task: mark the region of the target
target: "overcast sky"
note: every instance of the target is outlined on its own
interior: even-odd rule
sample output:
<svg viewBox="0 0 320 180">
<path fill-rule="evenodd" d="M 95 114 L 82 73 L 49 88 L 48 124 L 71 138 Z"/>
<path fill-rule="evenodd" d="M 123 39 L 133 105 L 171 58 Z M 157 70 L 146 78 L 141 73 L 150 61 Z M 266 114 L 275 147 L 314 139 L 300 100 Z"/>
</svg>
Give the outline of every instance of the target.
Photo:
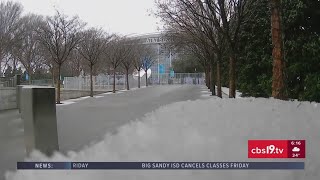
<svg viewBox="0 0 320 180">
<path fill-rule="evenodd" d="M 60 10 L 67 15 L 71 16 L 73 15 L 77 15 L 84 21 L 88 23 L 88 26 L 100 27 L 104 28 L 108 32 L 115 33 L 119 33 L 125 35 L 135 33 L 139 34 L 157 32 L 158 27 L 162 27 L 157 24 L 158 20 L 151 14 L 149 10 L 155 9 L 154 0 L 13 0 L 20 2 L 24 7 L 24 12 L 30 12 L 38 14 L 47 15 L 53 15 L 56 8 Z"/>
</svg>

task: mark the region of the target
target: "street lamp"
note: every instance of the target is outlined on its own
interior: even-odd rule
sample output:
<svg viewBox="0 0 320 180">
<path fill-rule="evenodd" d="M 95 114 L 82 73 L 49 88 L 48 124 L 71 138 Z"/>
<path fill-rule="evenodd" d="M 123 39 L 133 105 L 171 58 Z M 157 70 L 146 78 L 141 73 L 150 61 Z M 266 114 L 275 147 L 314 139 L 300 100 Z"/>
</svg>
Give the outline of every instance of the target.
<svg viewBox="0 0 320 180">
<path fill-rule="evenodd" d="M 160 42 L 158 45 L 158 82 L 160 86 Z"/>
<path fill-rule="evenodd" d="M 170 62 L 170 69 L 172 66 L 172 58 L 171 49 L 169 49 L 169 54 L 170 52 L 169 56 Z"/>
</svg>

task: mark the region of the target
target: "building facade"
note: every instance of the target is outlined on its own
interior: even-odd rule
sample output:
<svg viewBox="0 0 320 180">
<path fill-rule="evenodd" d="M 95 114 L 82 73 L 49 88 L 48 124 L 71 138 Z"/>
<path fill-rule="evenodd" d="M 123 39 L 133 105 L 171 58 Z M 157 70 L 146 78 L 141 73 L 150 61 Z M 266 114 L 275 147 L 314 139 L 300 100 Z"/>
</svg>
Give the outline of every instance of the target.
<svg viewBox="0 0 320 180">
<path fill-rule="evenodd" d="M 159 33 L 152 33 L 154 34 L 150 34 L 138 35 L 131 38 L 139 39 L 141 43 L 150 46 L 154 51 L 156 55 L 154 58 L 155 58 L 154 62 L 150 69 L 151 69 L 151 74 L 152 79 L 158 79 L 161 75 L 170 73 L 172 69 L 172 63 L 176 58 L 176 54 L 170 47 L 170 40 L 163 35 L 165 34 Z"/>
</svg>

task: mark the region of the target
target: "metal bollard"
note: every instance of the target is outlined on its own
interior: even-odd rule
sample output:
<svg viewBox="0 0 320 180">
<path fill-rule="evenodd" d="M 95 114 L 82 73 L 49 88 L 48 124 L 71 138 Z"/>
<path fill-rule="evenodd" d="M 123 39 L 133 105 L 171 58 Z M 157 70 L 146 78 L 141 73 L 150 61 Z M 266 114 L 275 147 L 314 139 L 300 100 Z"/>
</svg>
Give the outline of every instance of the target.
<svg viewBox="0 0 320 180">
<path fill-rule="evenodd" d="M 58 141 L 57 122 L 56 113 L 55 92 L 55 88 L 49 87 L 43 87 L 25 86 L 22 88 L 21 99 L 21 116 L 24 122 L 25 142 L 27 154 L 29 154 L 34 150 L 38 150 L 45 154 L 49 156 L 53 154 L 54 152 L 59 150 Z"/>
</svg>

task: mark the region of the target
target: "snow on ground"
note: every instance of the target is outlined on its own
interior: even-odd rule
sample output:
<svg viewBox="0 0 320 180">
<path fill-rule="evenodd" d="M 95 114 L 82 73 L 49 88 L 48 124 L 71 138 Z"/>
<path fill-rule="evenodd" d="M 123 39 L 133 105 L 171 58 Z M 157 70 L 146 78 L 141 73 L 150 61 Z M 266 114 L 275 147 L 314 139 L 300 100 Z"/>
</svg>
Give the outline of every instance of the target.
<svg viewBox="0 0 320 180">
<path fill-rule="evenodd" d="M 98 99 L 99 98 L 103 98 L 105 96 L 95 96 L 93 97 Z"/>
<path fill-rule="evenodd" d="M 67 100 L 61 101 L 61 104 L 57 104 L 57 106 L 63 106 L 73 104 L 82 100 L 90 98 L 90 96 L 84 96 L 86 97 L 81 97 L 73 99 L 69 99 Z"/>
<path fill-rule="evenodd" d="M 117 135 L 106 135 L 104 140 L 79 152 L 71 152 L 66 156 L 57 154 L 50 159 L 35 151 L 27 161 L 128 161 L 206 161 L 212 162 L 221 161 L 287 161 L 286 159 L 276 160 L 267 159 L 259 160 L 247 158 L 247 139 L 307 139 L 307 157 L 305 170 L 294 171 L 288 170 L 181 170 L 102 170 L 96 171 L 92 170 L 68 171 L 21 171 L 7 173 L 7 180 L 31 180 L 44 179 L 49 180 L 66 179 L 70 180 L 95 179 L 125 179 L 149 180 L 154 179 L 166 179 L 183 180 L 192 179 L 229 180 L 233 179 L 242 180 L 268 180 L 272 179 L 283 180 L 320 180 L 320 155 L 319 151 L 320 133 L 320 108 L 316 103 L 302 102 L 289 102 L 271 99 L 253 98 L 231 99 L 220 99 L 211 97 L 210 99 L 175 103 L 161 108 L 146 115 L 142 121 L 137 121 L 119 128 Z"/>
<path fill-rule="evenodd" d="M 202 97 L 210 96 L 211 94 L 210 90 L 205 86 L 203 86 L 202 89 L 201 94 L 202 92 Z M 229 95 L 229 88 L 225 87 L 223 87 L 221 88 L 223 97 L 225 96 L 226 97 L 230 96 Z M 242 93 L 241 92 L 237 90 L 236 93 L 236 98 L 243 98 L 241 97 Z M 217 89 L 217 86 L 216 87 Z"/>
<path fill-rule="evenodd" d="M 225 87 L 223 87 L 221 88 L 223 93 L 227 95 L 229 95 L 229 88 Z M 236 91 L 236 98 L 241 98 L 241 95 L 242 93 L 238 91 Z"/>
<path fill-rule="evenodd" d="M 202 92 L 201 90 L 202 95 L 200 96 L 205 97 L 211 96 L 212 93 L 210 92 L 210 88 L 209 90 L 206 86 L 204 86 Z M 223 87 L 221 88 L 222 92 L 222 97 L 224 98 L 228 98 L 229 96 L 229 88 L 225 87 Z M 242 93 L 238 91 L 236 91 L 236 98 L 242 98 L 241 95 Z M 216 87 L 217 89 L 217 86 Z"/>
<path fill-rule="evenodd" d="M 57 104 L 57 106 L 63 106 L 73 104 L 82 100 L 90 98 L 90 96 L 85 96 L 83 97 L 77 98 L 65 100 L 60 102 L 62 103 L 61 104 Z M 106 95 L 119 94 L 123 93 L 129 90 L 120 90 L 115 93 L 111 92 L 104 93 L 101 95 Z M 94 96 L 94 98 L 99 99 L 99 98 L 103 98 L 105 96 L 101 96 L 98 95 Z M 135 90 L 139 88 L 134 88 L 130 90 Z"/>
</svg>

